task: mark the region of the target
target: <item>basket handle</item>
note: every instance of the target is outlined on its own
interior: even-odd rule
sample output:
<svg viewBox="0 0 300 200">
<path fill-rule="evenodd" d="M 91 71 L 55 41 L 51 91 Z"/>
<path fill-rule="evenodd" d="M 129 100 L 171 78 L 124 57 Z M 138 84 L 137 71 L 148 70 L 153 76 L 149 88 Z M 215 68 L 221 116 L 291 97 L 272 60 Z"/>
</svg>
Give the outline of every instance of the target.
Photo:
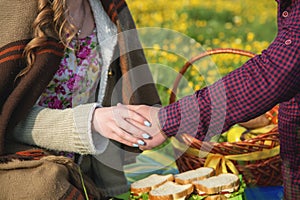
<svg viewBox="0 0 300 200">
<path fill-rule="evenodd" d="M 201 53 L 196 56 L 192 58 L 183 65 L 176 78 L 174 82 L 172 90 L 170 96 L 169 102 L 170 104 L 175 102 L 176 100 L 176 91 L 178 87 L 180 81 L 182 77 L 189 67 L 195 62 L 207 56 L 215 54 L 220 54 L 224 53 L 231 54 L 235 54 L 249 57 L 251 58 L 255 56 L 256 54 L 249 51 L 239 49 L 229 48 L 218 48 L 210 50 L 209 50 L 205 52 Z"/>
</svg>

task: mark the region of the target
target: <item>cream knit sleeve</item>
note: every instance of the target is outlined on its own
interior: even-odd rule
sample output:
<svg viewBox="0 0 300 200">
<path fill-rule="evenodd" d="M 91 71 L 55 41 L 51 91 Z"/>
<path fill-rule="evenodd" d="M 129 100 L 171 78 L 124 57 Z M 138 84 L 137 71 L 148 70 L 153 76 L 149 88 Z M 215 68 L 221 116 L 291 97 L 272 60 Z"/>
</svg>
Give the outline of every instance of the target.
<svg viewBox="0 0 300 200">
<path fill-rule="evenodd" d="M 98 104 L 93 103 L 76 106 L 78 107 L 63 110 L 51 109 L 38 106 L 34 106 L 27 118 L 18 124 L 14 131 L 14 135 L 15 139 L 21 142 L 32 145 L 36 145 L 47 149 L 72 152 L 83 154 L 101 154 L 107 147 L 109 140 L 98 133 L 92 133 L 91 125 L 93 113 Z"/>
</svg>

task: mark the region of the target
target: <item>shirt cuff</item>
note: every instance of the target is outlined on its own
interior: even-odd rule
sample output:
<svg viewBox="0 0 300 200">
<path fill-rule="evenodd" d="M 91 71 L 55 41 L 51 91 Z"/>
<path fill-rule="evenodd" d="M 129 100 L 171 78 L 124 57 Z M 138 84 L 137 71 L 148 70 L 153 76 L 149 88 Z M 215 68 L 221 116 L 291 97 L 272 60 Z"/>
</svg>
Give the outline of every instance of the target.
<svg viewBox="0 0 300 200">
<path fill-rule="evenodd" d="M 164 107 L 159 110 L 158 115 L 159 122 L 163 132 L 165 133 L 167 137 L 170 137 L 176 135 L 178 131 L 180 123 L 180 112 L 179 103 L 177 102 L 174 103 Z"/>
<path fill-rule="evenodd" d="M 75 124 L 76 122 L 76 127 L 79 133 L 84 132 L 84 128 L 87 132 L 87 138 L 83 138 L 82 139 L 83 135 L 80 135 L 81 138 L 80 138 L 83 143 L 89 142 L 87 143 L 90 153 L 94 155 L 103 153 L 107 147 L 108 145 L 109 139 L 96 132 L 95 133 L 92 129 L 93 116 L 95 109 L 101 107 L 98 103 L 94 103 L 90 109 L 89 114 L 87 118 L 87 122 L 83 123 L 81 115 L 83 110 L 77 108 L 74 114 Z M 87 125 L 83 124 L 87 123 Z"/>
</svg>

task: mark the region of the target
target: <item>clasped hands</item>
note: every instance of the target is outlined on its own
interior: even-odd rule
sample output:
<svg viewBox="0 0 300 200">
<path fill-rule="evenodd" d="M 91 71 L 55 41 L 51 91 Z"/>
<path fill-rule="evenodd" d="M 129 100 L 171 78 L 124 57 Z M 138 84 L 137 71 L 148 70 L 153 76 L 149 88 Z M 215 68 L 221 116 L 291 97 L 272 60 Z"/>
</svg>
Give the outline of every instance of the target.
<svg viewBox="0 0 300 200">
<path fill-rule="evenodd" d="M 119 142 L 129 146 L 137 147 L 143 150 L 152 149 L 152 148 L 161 144 L 166 140 L 166 137 L 162 131 L 159 122 L 158 116 L 158 112 L 160 108 L 152 106 L 140 105 L 129 105 L 117 104 L 117 106 L 98 108 L 95 111 L 93 117 L 92 126 L 93 130 L 105 137 Z"/>
</svg>

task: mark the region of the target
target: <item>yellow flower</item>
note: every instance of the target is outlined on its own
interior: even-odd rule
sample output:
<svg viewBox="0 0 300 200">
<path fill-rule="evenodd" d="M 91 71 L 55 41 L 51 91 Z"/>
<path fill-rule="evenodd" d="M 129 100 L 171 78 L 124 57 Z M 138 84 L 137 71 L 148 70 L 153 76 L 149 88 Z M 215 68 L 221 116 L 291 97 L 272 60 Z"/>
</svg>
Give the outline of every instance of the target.
<svg viewBox="0 0 300 200">
<path fill-rule="evenodd" d="M 203 20 L 197 20 L 195 24 L 197 27 L 205 27 L 207 25 L 207 21 Z"/>
<path fill-rule="evenodd" d="M 201 88 L 200 84 L 196 84 L 194 88 L 194 90 L 200 90 Z"/>
<path fill-rule="evenodd" d="M 233 26 L 232 23 L 228 22 L 226 23 L 225 24 L 225 29 L 232 29 Z"/>
<path fill-rule="evenodd" d="M 161 50 L 161 48 L 159 44 L 154 44 L 153 47 L 154 50 Z"/>
<path fill-rule="evenodd" d="M 234 16 L 233 20 L 236 25 L 241 25 L 242 24 L 242 20 L 241 16 Z"/>
<path fill-rule="evenodd" d="M 253 41 L 253 40 L 255 36 L 256 35 L 252 32 L 248 32 L 247 37 L 247 41 L 249 42 Z"/>
</svg>

